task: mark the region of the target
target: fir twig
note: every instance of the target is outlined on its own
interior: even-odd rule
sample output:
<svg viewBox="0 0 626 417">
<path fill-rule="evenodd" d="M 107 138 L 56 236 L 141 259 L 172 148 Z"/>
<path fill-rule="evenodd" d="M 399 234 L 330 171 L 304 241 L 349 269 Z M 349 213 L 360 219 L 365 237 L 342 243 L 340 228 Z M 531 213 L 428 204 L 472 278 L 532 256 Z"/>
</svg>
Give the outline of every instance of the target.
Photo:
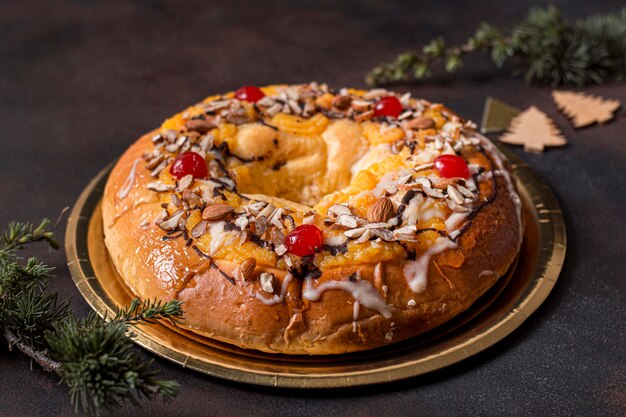
<svg viewBox="0 0 626 417">
<path fill-rule="evenodd" d="M 412 77 L 423 78 L 431 75 L 431 69 L 437 62 L 443 62 L 446 71 L 453 72 L 462 66 L 462 58 L 468 54 L 479 52 L 487 54 L 498 68 L 514 57 L 518 73 L 523 72 L 527 80 L 546 81 L 550 83 L 580 86 L 623 78 L 626 74 L 626 9 L 612 14 L 592 16 L 584 20 L 570 21 L 564 20 L 557 7 L 532 8 L 525 18 L 506 33 L 490 23 L 482 23 L 471 38 L 460 46 L 448 46 L 443 38 L 436 38 L 416 53 L 402 53 L 393 61 L 376 67 L 367 75 L 366 80 L 369 84 L 382 84 L 407 80 Z"/>
<path fill-rule="evenodd" d="M 53 249 L 57 249 L 61 246 L 53 237 L 53 233 L 48 230 L 50 223 L 50 219 L 45 219 L 36 227 L 31 223 L 12 222 L 7 226 L 8 230 L 4 233 L 0 239 L 1 243 L 0 252 L 0 259 L 8 259 L 13 255 L 16 250 L 23 248 L 27 244 L 45 240 Z"/>
<path fill-rule="evenodd" d="M 174 323 L 182 317 L 183 313 L 180 302 L 176 300 L 166 302 L 133 300 L 127 308 L 120 309 L 110 322 L 91 313 L 85 320 L 78 320 L 72 316 L 68 301 L 57 302 L 58 294 L 44 294 L 53 269 L 34 258 L 30 258 L 23 265 L 16 251 L 31 243 L 44 241 L 54 248 L 58 247 L 49 228 L 50 222 L 44 219 L 38 227 L 28 223 L 10 223 L 5 233 L 0 236 L 0 333 L 8 343 L 10 349 L 15 348 L 29 357 L 46 371 L 57 373 L 70 389 L 71 401 L 77 411 L 81 409 L 99 415 L 126 401 L 137 404 L 140 398 L 152 399 L 158 396 L 167 401 L 176 396 L 180 386 L 174 381 L 164 381 L 156 378 L 156 372 L 150 369 L 153 361 L 144 361 L 127 335 L 130 324 L 150 323 L 165 319 Z"/>
<path fill-rule="evenodd" d="M 16 348 L 24 354 L 32 359 L 46 371 L 58 373 L 61 367 L 60 363 L 49 358 L 45 352 L 35 350 L 29 345 L 23 342 L 12 332 L 6 328 L 2 328 L 2 334 L 8 343 L 9 350 Z"/>
<path fill-rule="evenodd" d="M 176 396 L 179 391 L 179 385 L 174 381 L 163 381 L 155 378 L 156 373 L 149 369 L 153 361 L 144 361 L 126 334 L 128 327 L 126 323 L 113 321 L 108 322 L 92 313 L 85 320 L 79 321 L 71 317 L 56 325 L 54 330 L 46 333 L 46 339 L 49 345 L 49 356 L 61 364 L 59 373 L 62 381 L 69 387 L 72 403 L 77 411 L 81 409 L 98 415 L 102 412 L 108 412 L 126 400 L 136 405 L 141 397 L 152 399 L 159 394 L 166 402 Z"/>
<path fill-rule="evenodd" d="M 156 320 L 163 319 L 169 320 L 172 324 L 176 324 L 178 319 L 183 317 L 182 303 L 177 300 L 172 300 L 164 303 L 159 300 L 152 300 L 144 301 L 136 298 L 131 301 L 127 309 L 120 309 L 111 321 L 128 324 L 139 323 L 152 323 Z"/>
</svg>

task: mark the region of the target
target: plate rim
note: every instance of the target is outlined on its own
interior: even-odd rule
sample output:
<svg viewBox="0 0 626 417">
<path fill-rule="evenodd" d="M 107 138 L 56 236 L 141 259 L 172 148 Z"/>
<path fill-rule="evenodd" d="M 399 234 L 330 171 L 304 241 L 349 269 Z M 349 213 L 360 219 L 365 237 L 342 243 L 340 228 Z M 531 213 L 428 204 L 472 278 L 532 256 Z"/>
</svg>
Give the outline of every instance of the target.
<svg viewBox="0 0 626 417">
<path fill-rule="evenodd" d="M 444 356 L 437 352 L 402 363 L 358 371 L 314 374 L 284 372 L 279 374 L 258 369 L 254 370 L 203 361 L 158 343 L 143 332 L 140 326 L 133 326 L 131 337 L 136 344 L 161 357 L 183 366 L 203 373 L 233 381 L 259 385 L 292 388 L 330 388 L 369 385 L 400 380 L 429 373 L 457 363 L 489 348 L 515 331 L 547 298 L 556 284 L 564 262 L 566 252 L 567 236 L 562 210 L 556 196 L 546 182 L 530 168 L 528 164 L 509 150 L 501 149 L 510 161 L 516 181 L 528 192 L 537 221 L 541 249 L 532 276 L 541 275 L 529 283 L 537 282 L 533 289 L 511 309 L 509 313 L 487 329 L 446 350 Z M 80 253 L 80 246 L 87 247 L 87 236 L 81 236 L 79 232 L 88 230 L 89 221 L 102 196 L 104 185 L 98 186 L 116 163 L 112 162 L 99 172 L 82 191 L 71 212 L 66 228 L 65 243 L 68 269 L 81 295 L 101 317 L 113 311 L 102 299 L 106 294 L 95 276 L 87 253 Z M 550 240 L 550 245 L 543 246 L 545 240 Z"/>
</svg>

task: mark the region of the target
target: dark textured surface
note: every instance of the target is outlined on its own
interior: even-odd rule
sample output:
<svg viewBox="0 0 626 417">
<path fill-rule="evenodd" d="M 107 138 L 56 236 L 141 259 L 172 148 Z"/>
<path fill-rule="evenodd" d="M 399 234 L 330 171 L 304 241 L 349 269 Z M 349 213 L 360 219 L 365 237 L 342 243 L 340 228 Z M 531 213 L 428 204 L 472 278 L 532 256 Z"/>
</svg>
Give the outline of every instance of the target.
<svg viewBox="0 0 626 417">
<path fill-rule="evenodd" d="M 458 42 L 483 18 L 504 26 L 522 16 L 528 5 L 520 2 L 474 1 L 409 3 L 362 1 L 353 4 L 330 2 L 176 2 L 153 1 L 116 2 L 72 1 L 3 1 L 0 8 L 0 220 L 56 218 L 63 207 L 71 205 L 89 180 L 141 134 L 157 126 L 165 117 L 210 94 L 249 84 L 319 80 L 335 86 L 361 86 L 366 69 L 441 32 Z M 123 408 L 115 415 L 297 415 L 405 415 L 409 416 L 490 415 L 626 415 L 625 281 L 626 229 L 623 215 L 626 169 L 625 117 L 604 126 L 575 130 L 554 107 L 547 86 L 528 86 L 476 57 L 457 76 L 442 75 L 430 82 L 395 87 L 444 103 L 468 118 L 479 121 L 487 94 L 521 108 L 534 103 L 553 117 L 570 141 L 570 146 L 535 156 L 516 150 L 554 189 L 564 207 L 569 236 L 568 255 L 559 283 L 547 303 L 511 336 L 476 357 L 432 375 L 377 387 L 309 392 L 243 386 L 191 372 L 162 360 L 155 360 L 164 377 L 180 381 L 182 395 L 172 404 L 145 403 L 143 409 Z M 17 353 L 8 353 L 3 342 L 0 348 L 0 416 L 72 416 L 66 389 Z M 66 269 L 64 253 L 36 253 L 58 269 L 53 288 L 72 298 L 77 314 L 88 312 Z M 569 17 L 618 9 L 622 1 L 556 1 Z M 626 101 L 626 85 L 614 84 L 587 90 Z M 62 221 L 57 230 L 61 239 L 66 222 Z"/>
</svg>

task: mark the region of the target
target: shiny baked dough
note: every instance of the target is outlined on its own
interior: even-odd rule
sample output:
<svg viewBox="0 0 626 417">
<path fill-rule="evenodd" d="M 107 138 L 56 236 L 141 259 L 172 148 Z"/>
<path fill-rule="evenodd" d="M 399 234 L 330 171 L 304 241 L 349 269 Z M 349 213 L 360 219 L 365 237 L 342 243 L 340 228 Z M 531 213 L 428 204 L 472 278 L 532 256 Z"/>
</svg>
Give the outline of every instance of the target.
<svg viewBox="0 0 626 417">
<path fill-rule="evenodd" d="M 454 241 L 440 236 L 450 232 L 451 210 L 423 196 L 420 205 L 421 222 L 430 227 L 404 246 L 396 242 L 347 243 L 346 253 L 319 252 L 313 261 L 321 274 L 318 278 L 294 276 L 284 257 L 248 241 L 228 240 L 208 257 L 216 238 L 208 231 L 197 239 L 167 239 L 158 222 L 163 220 L 163 206 L 168 207 L 169 196 L 148 189 L 155 180 L 142 158 L 154 149 L 153 137 L 173 127 L 179 130 L 198 107 L 193 107 L 165 122 L 164 126 L 139 138 L 122 156 L 110 174 L 103 198 L 103 224 L 106 245 L 117 269 L 133 292 L 142 298 L 177 299 L 184 301 L 185 319 L 182 326 L 202 335 L 245 348 L 288 354 L 338 354 L 374 348 L 416 336 L 447 321 L 469 307 L 503 275 L 518 254 L 523 223 L 519 201 L 506 159 L 487 140 L 468 127 L 468 134 L 481 143 L 463 148 L 463 158 L 483 170 L 476 201 L 492 199 L 476 211 Z M 228 158 L 227 167 L 237 180 L 237 193 L 224 192 L 227 203 L 241 210 L 247 200 L 266 202 L 289 211 L 298 225 L 313 213 L 317 225 L 324 230 L 325 238 L 342 236 L 343 231 L 324 226 L 324 217 L 334 204 L 348 203 L 357 217 L 364 216 L 374 199 L 371 195 L 387 174 L 423 162 L 406 153 L 391 152 L 398 133 L 392 129 L 372 131 L 372 120 L 361 123 L 346 119 L 330 119 L 319 112 L 307 119 L 279 113 L 268 120 L 271 127 L 256 121 L 232 127 L 221 125 L 211 132 L 216 142 L 227 142 L 235 158 Z M 253 274 L 243 279 L 238 272 L 242 262 L 251 257 L 257 261 Z M 187 218 L 186 235 L 202 220 L 197 213 Z M 264 272 L 273 274 L 271 294 L 259 279 Z M 452 117 L 453 113 L 439 106 L 432 119 Z M 155 178 L 165 184 L 176 184 L 165 170 Z M 416 267 L 423 276 L 410 282 L 406 271 Z M 283 87 L 274 86 L 265 89 L 267 95 Z M 398 205 L 402 195 L 389 197 Z"/>
</svg>

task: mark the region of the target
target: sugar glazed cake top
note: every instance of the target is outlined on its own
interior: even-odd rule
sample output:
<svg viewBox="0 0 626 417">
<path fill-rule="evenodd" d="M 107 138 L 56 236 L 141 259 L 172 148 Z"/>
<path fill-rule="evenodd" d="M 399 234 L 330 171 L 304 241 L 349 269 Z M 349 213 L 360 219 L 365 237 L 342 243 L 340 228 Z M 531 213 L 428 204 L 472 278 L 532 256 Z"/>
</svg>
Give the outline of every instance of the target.
<svg viewBox="0 0 626 417">
<path fill-rule="evenodd" d="M 477 133 L 473 123 L 465 121 L 441 105 L 380 89 L 365 91 L 349 89 L 333 90 L 322 84 L 312 83 L 292 86 L 246 87 L 222 96 L 212 96 L 165 121 L 160 128 L 141 138 L 120 158 L 106 186 L 103 208 L 106 243 L 117 269 L 133 291 L 144 298 L 178 298 L 185 301 L 186 327 L 204 335 L 244 347 L 283 353 L 340 353 L 371 348 L 419 334 L 446 321 L 468 307 L 506 271 L 520 248 L 523 225 L 520 200 L 506 160 L 488 140 Z"/>
</svg>

